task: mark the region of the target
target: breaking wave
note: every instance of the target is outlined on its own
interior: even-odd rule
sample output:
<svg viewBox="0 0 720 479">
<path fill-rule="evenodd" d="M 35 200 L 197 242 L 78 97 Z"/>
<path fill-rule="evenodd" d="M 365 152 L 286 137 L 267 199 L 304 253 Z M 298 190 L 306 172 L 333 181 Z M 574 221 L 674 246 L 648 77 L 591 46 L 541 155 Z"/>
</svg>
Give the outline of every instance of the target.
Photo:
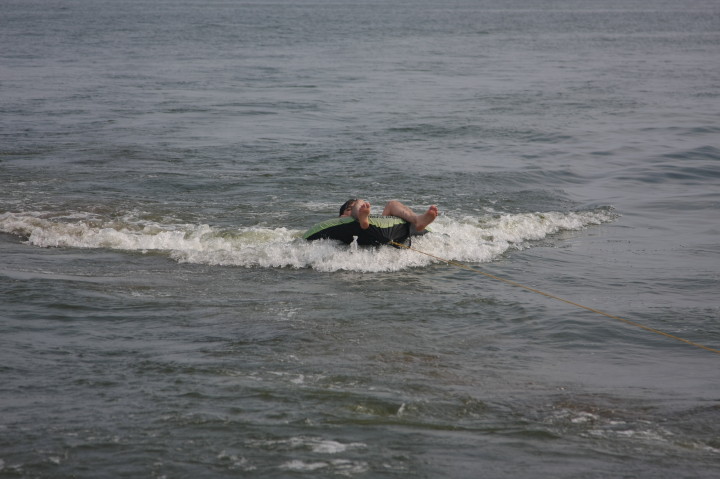
<svg viewBox="0 0 720 479">
<path fill-rule="evenodd" d="M 215 265 L 270 268 L 282 267 L 299 268 L 312 268 L 319 271 L 335 271 L 344 270 L 368 272 L 394 271 L 425 266 L 438 260 L 412 252 L 389 247 L 361 248 L 328 240 L 309 242 L 302 239 L 303 230 L 280 227 L 259 227 L 219 228 L 204 224 L 165 223 L 143 220 L 131 215 L 118 218 L 106 218 L 90 213 L 56 214 L 44 212 L 0 213 L 0 232 L 20 236 L 27 244 L 39 247 L 98 248 L 113 250 L 165 254 L 178 262 Z M 590 211 L 507 214 L 490 214 L 485 216 L 456 218 L 441 216 L 432 226 L 433 233 L 413 239 L 413 247 L 447 259 L 468 262 L 489 262 L 511 249 L 522 248 L 562 231 L 572 231 L 612 221 L 618 216 L 611 208 L 601 208 Z"/>
</svg>

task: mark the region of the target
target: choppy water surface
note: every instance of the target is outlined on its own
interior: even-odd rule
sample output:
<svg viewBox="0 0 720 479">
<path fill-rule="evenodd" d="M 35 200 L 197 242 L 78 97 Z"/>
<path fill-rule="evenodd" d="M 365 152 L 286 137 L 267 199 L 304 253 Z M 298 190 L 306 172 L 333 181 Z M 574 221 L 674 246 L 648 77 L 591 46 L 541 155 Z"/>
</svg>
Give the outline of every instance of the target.
<svg viewBox="0 0 720 479">
<path fill-rule="evenodd" d="M 716 477 L 720 471 L 720 355 L 501 282 L 419 253 L 391 248 L 357 249 L 325 241 L 306 243 L 300 235 L 351 196 L 367 197 L 378 211 L 386 199 L 399 199 L 420 211 L 436 203 L 442 212 L 431 233 L 412 242 L 417 249 L 720 350 L 719 307 L 720 95 L 720 7 L 706 0 L 622 2 L 378 1 L 87 1 L 42 2 L 4 1 L 0 18 L 0 394 L 0 477 Z"/>
</svg>

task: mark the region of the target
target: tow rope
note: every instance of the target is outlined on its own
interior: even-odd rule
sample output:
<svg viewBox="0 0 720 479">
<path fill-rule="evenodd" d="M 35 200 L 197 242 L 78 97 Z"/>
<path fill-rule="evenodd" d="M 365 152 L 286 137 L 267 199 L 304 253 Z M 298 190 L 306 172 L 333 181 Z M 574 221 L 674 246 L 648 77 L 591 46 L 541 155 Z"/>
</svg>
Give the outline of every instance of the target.
<svg viewBox="0 0 720 479">
<path fill-rule="evenodd" d="M 450 265 L 454 266 L 483 275 L 489 278 L 503 282 L 544 296 L 553 299 L 581 308 L 609 318 L 614 319 L 650 332 L 683 342 L 692 346 L 718 354 L 720 354 L 720 350 L 709 347 L 703 345 L 645 325 L 604 312 L 600 310 L 577 303 L 524 285 L 504 278 L 499 277 L 456 261 L 443 258 L 391 240 L 390 244 L 396 247 L 407 249 L 433 258 Z"/>
</svg>

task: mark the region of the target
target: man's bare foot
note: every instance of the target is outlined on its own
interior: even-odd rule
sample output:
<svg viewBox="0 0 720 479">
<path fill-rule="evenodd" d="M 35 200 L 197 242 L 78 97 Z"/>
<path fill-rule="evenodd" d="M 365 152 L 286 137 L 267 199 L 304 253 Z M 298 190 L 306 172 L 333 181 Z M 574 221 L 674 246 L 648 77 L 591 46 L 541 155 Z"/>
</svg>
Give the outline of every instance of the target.
<svg viewBox="0 0 720 479">
<path fill-rule="evenodd" d="M 439 213 L 438 209 L 436 205 L 431 205 L 425 213 L 421 215 L 417 215 L 417 220 L 415 224 L 416 231 L 422 231 L 430 224 L 435 220 Z"/>
<path fill-rule="evenodd" d="M 356 218 L 360 225 L 361 229 L 367 229 L 369 226 L 369 218 L 371 207 L 370 203 L 366 201 L 361 201 L 356 210 Z"/>
</svg>

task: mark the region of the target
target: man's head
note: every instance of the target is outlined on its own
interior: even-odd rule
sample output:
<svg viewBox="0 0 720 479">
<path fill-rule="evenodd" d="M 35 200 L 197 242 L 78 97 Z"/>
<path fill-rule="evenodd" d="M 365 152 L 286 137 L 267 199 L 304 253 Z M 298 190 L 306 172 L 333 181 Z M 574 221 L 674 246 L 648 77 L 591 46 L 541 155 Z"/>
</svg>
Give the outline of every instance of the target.
<svg viewBox="0 0 720 479">
<path fill-rule="evenodd" d="M 349 199 L 340 207 L 339 216 L 343 216 L 349 209 L 350 211 L 357 200 L 358 199 Z"/>
</svg>

